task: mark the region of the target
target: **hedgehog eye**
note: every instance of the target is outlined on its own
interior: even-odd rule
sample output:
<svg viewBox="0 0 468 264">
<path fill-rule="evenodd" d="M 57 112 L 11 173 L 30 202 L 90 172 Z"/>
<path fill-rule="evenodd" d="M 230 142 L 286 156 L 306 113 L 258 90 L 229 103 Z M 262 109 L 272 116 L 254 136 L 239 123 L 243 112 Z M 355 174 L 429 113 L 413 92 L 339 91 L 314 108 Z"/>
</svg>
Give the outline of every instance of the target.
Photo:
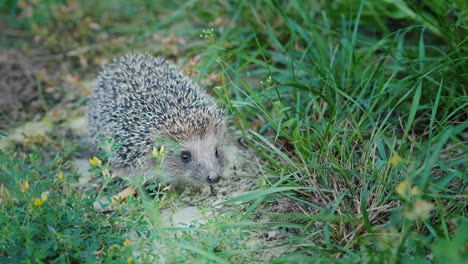
<svg viewBox="0 0 468 264">
<path fill-rule="evenodd" d="M 191 156 L 190 152 L 186 151 L 183 152 L 182 151 L 180 156 L 183 162 L 187 163 L 191 160 Z"/>
</svg>

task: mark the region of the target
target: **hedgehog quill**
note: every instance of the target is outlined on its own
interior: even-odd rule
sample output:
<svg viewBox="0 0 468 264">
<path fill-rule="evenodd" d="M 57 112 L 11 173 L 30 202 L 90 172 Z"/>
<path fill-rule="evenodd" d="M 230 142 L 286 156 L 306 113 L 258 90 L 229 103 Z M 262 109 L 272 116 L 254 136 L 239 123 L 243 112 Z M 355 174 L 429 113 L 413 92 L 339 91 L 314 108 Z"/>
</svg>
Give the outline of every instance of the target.
<svg viewBox="0 0 468 264">
<path fill-rule="evenodd" d="M 164 59 L 146 54 L 130 54 L 117 59 L 104 67 L 98 78 L 98 83 L 88 104 L 89 136 L 92 144 L 98 147 L 102 136 L 107 139 L 111 138 L 120 146 L 110 155 L 109 160 L 111 168 L 117 176 L 137 177 L 142 175 L 159 178 L 165 178 L 175 185 L 190 185 L 215 184 L 221 179 L 223 160 L 222 146 L 227 132 L 225 111 L 217 106 L 213 98 L 206 93 L 177 67 Z M 161 150 L 166 153 L 160 164 L 154 154 Z M 159 164 L 161 169 L 155 174 L 155 169 Z"/>
</svg>

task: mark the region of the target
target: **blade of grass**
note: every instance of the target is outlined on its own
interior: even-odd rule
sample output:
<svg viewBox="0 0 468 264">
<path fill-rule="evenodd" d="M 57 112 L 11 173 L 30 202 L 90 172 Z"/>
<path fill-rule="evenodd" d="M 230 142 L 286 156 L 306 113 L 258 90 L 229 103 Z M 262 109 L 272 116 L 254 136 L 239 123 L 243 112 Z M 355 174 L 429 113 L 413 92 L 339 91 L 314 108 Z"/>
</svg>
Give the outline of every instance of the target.
<svg viewBox="0 0 468 264">
<path fill-rule="evenodd" d="M 259 190 L 248 192 L 242 195 L 227 200 L 219 203 L 215 205 L 221 205 L 230 203 L 241 202 L 246 202 L 264 196 L 275 193 L 279 193 L 288 191 L 305 190 L 309 188 L 303 187 L 278 187 L 274 188 L 270 188 L 262 190 Z"/>
</svg>

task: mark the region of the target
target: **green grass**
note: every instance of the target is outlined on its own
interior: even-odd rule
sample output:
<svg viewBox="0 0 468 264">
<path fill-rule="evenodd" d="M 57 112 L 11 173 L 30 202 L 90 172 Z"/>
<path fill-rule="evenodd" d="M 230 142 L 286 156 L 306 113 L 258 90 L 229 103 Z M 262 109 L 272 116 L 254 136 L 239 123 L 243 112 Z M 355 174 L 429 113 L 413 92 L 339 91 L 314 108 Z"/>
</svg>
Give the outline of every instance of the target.
<svg viewBox="0 0 468 264">
<path fill-rule="evenodd" d="M 37 150 L 23 152 L 26 157 L 3 151 L 0 171 L 10 196 L 19 200 L 2 203 L 2 232 L 13 239 L 0 243 L 0 256 L 17 256 L 22 259 L 67 262 L 92 260 L 91 253 L 105 247 L 102 262 L 138 257 L 121 245 L 129 233 L 138 232 L 139 241 L 134 247 L 144 251 L 144 238 L 153 246 L 162 239 L 176 252 L 181 249 L 187 254 L 180 257 L 167 253 L 166 261 L 235 262 L 262 261 L 260 252 L 267 249 L 247 247 L 250 231 L 275 230 L 287 236 L 285 243 L 292 249 L 271 262 L 330 262 L 359 263 L 442 262 L 461 263 L 467 259 L 466 179 L 468 110 L 467 83 L 467 4 L 463 1 L 419 1 L 418 6 L 409 1 L 282 1 L 264 1 L 256 4 L 246 1 L 222 2 L 214 4 L 203 1 L 178 1 L 164 9 L 144 1 L 127 4 L 123 2 L 95 7 L 76 1 L 80 16 L 60 17 L 39 12 L 30 18 L 19 18 L 14 15 L 23 12 L 12 4 L 3 7 L 18 26 L 22 25 L 33 34 L 51 34 L 50 38 L 58 38 L 61 33 L 52 26 L 57 19 L 72 22 L 59 25 L 66 31 L 65 25 L 82 28 L 81 34 L 69 38 L 73 45 L 58 46 L 51 42 L 42 43 L 53 51 L 65 52 L 88 46 L 81 55 L 111 57 L 134 49 L 188 57 L 200 55 L 197 79 L 204 80 L 211 72 L 221 77 L 214 90 L 231 115 L 234 123 L 248 143 L 267 164 L 262 169 L 265 173 L 253 191 L 226 202 L 236 212 L 202 224 L 177 230 L 157 228 L 157 220 L 142 216 L 158 214 L 159 202 L 137 198 L 129 202 L 135 203 L 134 212 L 119 211 L 109 217 L 110 225 L 103 224 L 107 219 L 91 210 L 93 195 L 84 198 L 66 183 L 56 180 L 58 170 L 57 159 L 67 159 L 72 154 L 62 149 L 54 156 L 38 163 Z M 183 55 L 154 42 L 151 37 L 154 32 L 164 36 L 173 34 L 191 44 Z M 30 202 L 44 190 L 54 190 L 44 205 L 36 208 Z M 89 214 L 89 219 L 80 224 L 81 234 L 71 233 L 74 220 Z M 85 16 L 101 25 L 96 33 L 82 25 Z M 26 195 L 18 189 L 23 179 L 35 184 Z M 44 1 L 37 5 L 46 10 L 56 10 L 57 1 Z M 38 250 L 21 255 L 13 254 L 21 247 Z M 139 260 L 150 260 L 154 253 L 144 252 Z M 116 10 L 110 17 L 98 16 L 105 10 Z M 288 204 L 281 211 L 273 210 L 281 202 Z M 93 40 L 91 44 L 84 39 L 91 31 Z M 110 34 L 108 39 L 98 37 L 103 31 Z M 53 196 L 63 194 L 64 203 Z M 124 220 L 127 230 L 118 229 Z M 123 38 L 123 44 L 110 41 Z M 38 245 L 43 240 L 56 242 Z"/>
</svg>

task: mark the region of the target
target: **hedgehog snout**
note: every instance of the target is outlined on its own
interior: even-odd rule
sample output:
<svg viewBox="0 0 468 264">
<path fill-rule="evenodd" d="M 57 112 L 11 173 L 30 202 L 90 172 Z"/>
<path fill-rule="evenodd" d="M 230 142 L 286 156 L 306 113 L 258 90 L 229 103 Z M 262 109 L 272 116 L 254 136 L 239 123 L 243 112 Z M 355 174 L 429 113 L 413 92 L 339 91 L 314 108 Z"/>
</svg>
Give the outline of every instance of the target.
<svg viewBox="0 0 468 264">
<path fill-rule="evenodd" d="M 216 174 L 210 175 L 209 174 L 206 178 L 207 183 L 210 184 L 214 184 L 219 182 L 221 178 L 221 177 L 217 172 Z"/>
</svg>

